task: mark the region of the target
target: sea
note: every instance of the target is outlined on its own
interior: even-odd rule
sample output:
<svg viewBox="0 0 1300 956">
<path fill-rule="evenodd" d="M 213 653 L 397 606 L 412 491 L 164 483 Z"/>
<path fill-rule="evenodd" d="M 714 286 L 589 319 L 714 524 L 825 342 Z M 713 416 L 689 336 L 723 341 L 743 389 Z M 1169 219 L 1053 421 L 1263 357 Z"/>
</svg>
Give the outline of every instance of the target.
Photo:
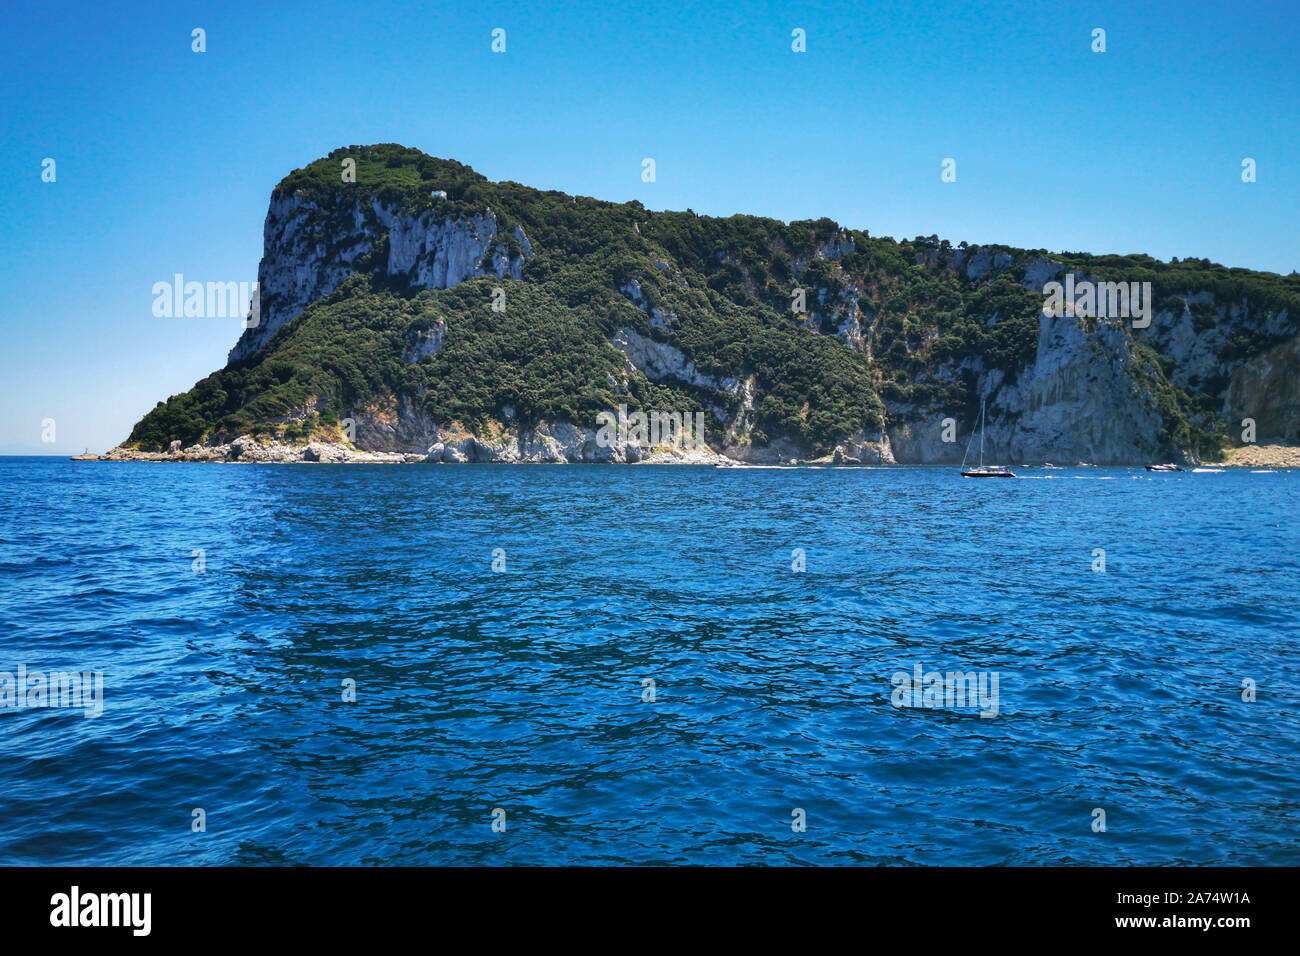
<svg viewBox="0 0 1300 956">
<path fill-rule="evenodd" d="M 955 468 L 734 468 L 570 465 L 245 465 L 116 463 L 0 458 L 6 501 L 0 529 L 0 865 L 1193 865 L 1300 864 L 1300 471 L 1234 470 L 1156 474 L 1129 468 L 1018 469 L 1017 480 L 963 480 Z"/>
</svg>

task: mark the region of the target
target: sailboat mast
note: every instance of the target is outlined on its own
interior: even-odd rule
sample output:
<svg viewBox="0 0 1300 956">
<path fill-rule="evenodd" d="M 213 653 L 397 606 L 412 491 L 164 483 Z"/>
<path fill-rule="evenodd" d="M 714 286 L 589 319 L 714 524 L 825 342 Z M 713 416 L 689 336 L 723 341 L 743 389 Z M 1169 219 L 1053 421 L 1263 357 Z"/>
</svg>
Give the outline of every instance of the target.
<svg viewBox="0 0 1300 956">
<path fill-rule="evenodd" d="M 969 453 L 970 445 L 973 440 L 973 434 L 967 445 L 967 453 L 963 457 L 963 464 L 961 473 L 963 477 L 978 478 L 994 477 L 999 478 L 1016 478 L 1015 474 L 1005 467 L 999 466 L 984 467 L 984 456 L 985 434 L 987 422 L 987 399 L 982 397 L 979 426 L 980 442 L 979 467 L 968 472 L 965 467 L 966 457 Z"/>
</svg>

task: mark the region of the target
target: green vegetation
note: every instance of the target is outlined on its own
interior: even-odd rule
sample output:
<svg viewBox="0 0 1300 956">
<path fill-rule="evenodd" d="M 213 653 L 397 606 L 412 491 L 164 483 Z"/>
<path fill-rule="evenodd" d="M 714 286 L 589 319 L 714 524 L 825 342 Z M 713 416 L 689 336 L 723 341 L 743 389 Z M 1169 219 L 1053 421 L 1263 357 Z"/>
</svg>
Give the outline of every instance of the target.
<svg viewBox="0 0 1300 956">
<path fill-rule="evenodd" d="M 492 212 L 501 244 L 514 256 L 524 255 L 514 227 L 522 228 L 532 248 L 521 280 L 476 279 L 447 290 L 417 290 L 383 277 L 388 253 L 383 242 L 354 264 L 358 273 L 284 327 L 255 356 L 222 369 L 145 415 L 128 441 L 145 449 L 251 433 L 292 439 L 337 438 L 340 419 L 353 410 L 381 406 L 399 396 L 418 404 L 437 422 L 482 426 L 512 408 L 518 423 L 567 420 L 591 426 L 597 412 L 623 402 L 631 407 L 739 407 L 737 383 L 753 378 L 757 424 L 754 441 L 790 437 L 823 454 L 846 436 L 881 428 L 887 408 L 939 409 L 969 423 L 978 409 L 977 372 L 999 369 L 1008 383 L 1035 359 L 1042 294 L 1023 285 L 1025 266 L 1041 255 L 1103 280 L 1152 282 L 1158 309 L 1188 310 L 1198 332 L 1224 321 L 1224 306 L 1246 304 L 1250 315 L 1287 308 L 1291 326 L 1268 335 L 1241 320 L 1225 338 L 1221 359 L 1247 359 L 1300 330 L 1300 278 L 1232 269 L 1197 259 L 1163 263 L 1146 256 L 1097 256 L 995 247 L 1005 258 L 997 268 L 972 278 L 961 268 L 971 252 L 931 237 L 900 241 L 842 228 L 828 218 L 788 223 L 743 214 L 724 218 L 647 210 L 638 202 L 614 203 L 488 180 L 465 165 L 386 143 L 340 149 L 284 178 L 274 194 L 304 196 L 316 209 L 305 226 L 329 247 L 354 227 L 358 198 L 367 219 L 372 197 L 408 213 L 462 221 Z M 1135 370 L 1161 412 L 1169 448 L 1210 448 L 1223 438 L 1214 414 L 1227 381 L 1220 376 L 1192 393 L 1176 386 L 1153 344 L 1140 343 Z M 734 385 L 720 391 L 632 376 L 624 390 L 624 358 L 608 341 L 624 326 L 681 349 L 701 373 Z M 414 363 L 406 359 L 422 332 L 441 330 L 442 348 Z M 490 310 L 491 290 L 501 284 L 507 291 L 507 311 Z M 805 289 L 808 313 L 790 310 L 794 288 Z M 641 309 L 621 290 L 634 281 L 641 288 Z M 345 159 L 355 160 L 355 183 L 341 180 Z M 1214 293 L 1214 305 L 1188 299 L 1205 290 Z"/>
<path fill-rule="evenodd" d="M 1169 448 L 1193 449 L 1198 456 L 1214 459 L 1219 457 L 1228 439 L 1223 423 L 1214 420 L 1211 405 L 1206 396 L 1192 396 L 1174 386 L 1169 379 L 1170 363 L 1148 345 L 1139 343 L 1135 347 L 1135 359 L 1134 370 L 1139 381 L 1143 382 L 1152 396 L 1162 419 L 1161 438 Z"/>
</svg>

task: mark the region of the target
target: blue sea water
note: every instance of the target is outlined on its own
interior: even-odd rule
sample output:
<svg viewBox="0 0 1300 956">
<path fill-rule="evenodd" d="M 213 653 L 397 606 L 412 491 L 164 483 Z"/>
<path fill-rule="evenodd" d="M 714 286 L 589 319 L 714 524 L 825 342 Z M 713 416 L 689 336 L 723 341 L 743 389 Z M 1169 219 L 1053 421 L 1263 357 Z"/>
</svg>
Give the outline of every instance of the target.
<svg viewBox="0 0 1300 956">
<path fill-rule="evenodd" d="M 103 671 L 103 711 L 0 706 L 0 864 L 1300 864 L 1300 651 L 1295 613 L 1300 573 L 1300 472 L 1153 475 L 1137 469 L 1027 470 L 1019 481 L 964 481 L 951 468 L 727 470 L 692 467 L 163 465 L 0 458 L 7 504 L 0 530 L 0 671 Z M 892 675 L 916 668 L 998 674 L 997 716 L 962 707 L 894 707 Z M 195 808 L 206 811 L 206 833 L 192 830 Z M 1257 700 L 1242 701 L 1244 680 L 1255 681 Z"/>
</svg>

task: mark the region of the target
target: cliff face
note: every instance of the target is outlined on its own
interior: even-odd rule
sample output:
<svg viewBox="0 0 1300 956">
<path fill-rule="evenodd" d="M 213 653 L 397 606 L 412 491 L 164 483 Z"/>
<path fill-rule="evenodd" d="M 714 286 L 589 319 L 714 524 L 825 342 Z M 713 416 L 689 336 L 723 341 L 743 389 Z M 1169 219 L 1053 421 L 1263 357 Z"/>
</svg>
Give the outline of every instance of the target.
<svg viewBox="0 0 1300 956">
<path fill-rule="evenodd" d="M 1258 443 L 1300 444 L 1300 336 L 1289 340 L 1269 351 L 1231 369 L 1231 378 L 1226 398 L 1227 416 L 1230 428 L 1236 428 L 1247 418 L 1254 419 Z"/>
<path fill-rule="evenodd" d="M 1021 368 L 1013 383 L 1002 369 L 986 369 L 978 358 L 964 363 L 960 370 L 975 375 L 978 393 L 992 396 L 984 440 L 984 456 L 987 463 L 1086 462 L 1096 464 L 1151 462 L 1166 453 L 1159 439 L 1161 420 L 1149 392 L 1133 374 L 1134 344 L 1120 320 L 1100 320 L 1090 331 L 1078 317 L 1041 314 L 1034 362 Z M 907 405 L 891 408 L 890 440 L 896 460 L 917 463 L 960 463 L 966 452 L 966 441 L 944 443 L 940 408 L 925 414 Z M 972 461 L 978 447 L 978 437 L 971 446 Z"/>
<path fill-rule="evenodd" d="M 480 275 L 520 278 L 525 254 L 513 254 L 497 241 L 497 220 L 490 210 L 467 219 L 440 218 L 436 207 L 414 216 L 372 197 L 345 204 L 323 205 L 297 193 L 277 193 L 271 201 L 264 227 L 264 253 L 259 268 L 260 323 L 246 330 L 228 355 L 231 362 L 252 356 L 311 302 L 330 293 L 360 268 L 372 269 L 390 278 L 402 278 L 414 289 L 446 288 Z M 529 242 L 518 228 L 514 236 L 527 251 Z"/>
<path fill-rule="evenodd" d="M 1040 314 L 1034 360 L 1017 369 L 987 369 L 981 356 L 934 368 L 929 373 L 947 379 L 973 376 L 975 392 L 989 397 L 985 458 L 995 462 L 1142 463 L 1180 452 L 1183 460 L 1197 458 L 1193 449 L 1168 442 L 1168 429 L 1160 408 L 1162 391 L 1150 376 L 1167 371 L 1167 385 L 1193 396 L 1232 432 L 1246 416 L 1256 419 L 1258 442 L 1295 442 L 1300 421 L 1300 387 L 1295 383 L 1300 351 L 1297 347 L 1295 316 L 1285 306 L 1271 308 L 1246 301 L 1219 303 L 1213 290 L 1191 288 L 1165 299 L 1174 307 L 1154 309 L 1148 328 L 1134 328 L 1130 318 Z M 897 460 L 921 463 L 950 463 L 961 460 L 966 446 L 942 441 L 941 408 L 925 411 L 906 404 L 890 404 L 890 437 Z M 978 251 L 953 257 L 955 267 L 980 280 L 1005 269 L 1028 289 L 1040 292 L 1045 284 L 1065 278 L 1065 264 L 1039 255 L 1014 268 L 1011 254 Z M 1284 343 L 1246 362 L 1237 347 L 1242 338 Z M 1150 347 L 1160 369 L 1144 368 L 1139 346 Z M 1077 281 L 1100 281 L 1097 276 L 1079 270 Z"/>
<path fill-rule="evenodd" d="M 227 367 L 148 413 L 126 444 L 137 451 L 194 458 L 325 460 L 368 453 L 442 461 L 639 461 L 656 454 L 646 442 L 598 443 L 595 417 L 604 409 L 705 413 L 707 447 L 657 460 L 712 460 L 716 453 L 751 461 L 953 463 L 962 460 L 983 398 L 989 407 L 984 459 L 1004 463 L 1137 463 L 1212 454 L 1253 417 L 1260 441 L 1297 441 L 1300 422 L 1300 279 L 1212 265 L 948 244 L 935 238 L 896 242 L 821 220 L 785 224 L 747 216 L 713 219 L 489 182 L 466 167 L 397 146 L 342 149 L 286 178 L 274 191 L 264 228 L 259 325 L 242 333 Z M 1086 309 L 1044 310 L 1044 285 L 1070 276 L 1081 281 L 1147 283 L 1150 325 Z M 356 160 L 356 182 L 339 182 L 339 164 Z"/>
</svg>

